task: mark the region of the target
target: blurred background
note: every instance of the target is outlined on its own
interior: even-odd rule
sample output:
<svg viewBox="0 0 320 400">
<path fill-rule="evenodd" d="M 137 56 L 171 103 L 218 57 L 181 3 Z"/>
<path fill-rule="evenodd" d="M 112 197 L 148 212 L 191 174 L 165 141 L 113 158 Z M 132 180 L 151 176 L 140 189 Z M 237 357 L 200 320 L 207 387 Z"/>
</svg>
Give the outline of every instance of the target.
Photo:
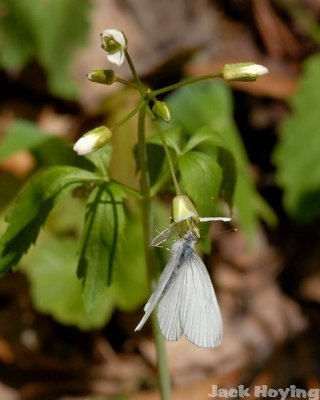
<svg viewBox="0 0 320 400">
<path fill-rule="evenodd" d="M 320 229 L 319 225 L 320 207 L 320 4 L 318 0 L 178 0 L 174 1 L 92 0 L 0 0 L 0 229 L 5 230 L 4 216 L 18 191 L 36 171 L 45 166 L 64 164 L 80 166 L 82 161 L 72 152 L 72 143 L 87 130 L 102 124 L 111 125 L 127 114 L 136 104 L 138 94 L 117 84 L 106 86 L 88 82 L 86 74 L 96 68 L 110 68 L 100 45 L 100 32 L 108 27 L 123 30 L 128 38 L 130 54 L 144 82 L 154 88 L 171 84 L 183 78 L 219 70 L 225 63 L 251 61 L 267 66 L 270 74 L 253 83 L 212 84 L 212 94 L 196 89 L 185 94 L 185 99 L 168 98 L 178 122 L 186 130 L 191 129 L 190 114 L 195 125 L 206 124 L 236 137 L 237 146 L 249 168 L 253 187 L 242 191 L 235 205 L 235 232 L 226 232 L 225 226 L 214 226 L 210 232 L 214 249 L 204 259 L 213 278 L 224 320 L 224 342 L 218 349 L 200 349 L 183 340 L 167 344 L 174 399 L 206 399 L 213 383 L 225 387 L 265 385 L 284 388 L 290 385 L 305 389 L 320 388 Z M 0 400 L 63 399 L 160 399 L 156 387 L 155 350 L 149 327 L 135 335 L 133 331 L 142 314 L 142 306 L 147 296 L 141 249 L 138 244 L 141 236 L 139 216 L 132 219 L 127 231 L 129 264 L 125 265 L 125 285 L 112 289 L 104 305 L 92 315 L 86 315 L 81 302 L 80 283 L 75 276 L 77 248 L 82 222 L 83 204 L 80 198 L 66 198 L 53 212 L 34 249 L 28 253 L 17 270 L 0 278 Z M 132 147 L 135 142 L 135 121 L 129 121 L 113 138 L 112 176 L 129 184 L 137 182 Z M 125 64 L 117 72 L 123 77 L 131 77 Z M 167 224 L 168 210 L 163 225 Z"/>
</svg>

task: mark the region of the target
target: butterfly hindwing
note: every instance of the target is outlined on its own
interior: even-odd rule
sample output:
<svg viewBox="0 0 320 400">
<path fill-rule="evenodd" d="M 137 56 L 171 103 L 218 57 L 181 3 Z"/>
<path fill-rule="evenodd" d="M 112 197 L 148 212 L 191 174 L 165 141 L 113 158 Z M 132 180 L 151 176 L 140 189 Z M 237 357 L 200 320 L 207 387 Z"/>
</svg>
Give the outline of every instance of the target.
<svg viewBox="0 0 320 400">
<path fill-rule="evenodd" d="M 222 331 L 222 324 L 220 312 L 213 287 L 207 270 L 200 257 L 196 254 L 192 248 L 188 247 L 185 257 L 180 258 L 182 261 L 178 268 L 177 276 L 159 302 L 158 317 L 160 328 L 164 336 L 169 340 L 176 340 L 183 334 L 193 343 L 202 347 L 216 347 L 221 343 Z"/>
</svg>

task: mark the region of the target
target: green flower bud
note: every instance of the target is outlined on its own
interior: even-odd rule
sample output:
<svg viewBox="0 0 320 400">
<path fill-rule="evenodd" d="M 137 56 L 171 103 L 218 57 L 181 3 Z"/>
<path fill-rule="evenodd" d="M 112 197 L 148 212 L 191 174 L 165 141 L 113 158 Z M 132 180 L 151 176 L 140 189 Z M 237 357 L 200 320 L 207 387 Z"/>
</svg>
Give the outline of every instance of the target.
<svg viewBox="0 0 320 400">
<path fill-rule="evenodd" d="M 253 62 L 245 62 L 243 63 L 239 63 L 227 64 L 223 67 L 222 74 L 223 79 L 227 81 L 255 81 L 257 78 L 266 74 L 269 72 L 267 68 L 261 65 L 257 64 Z"/>
<path fill-rule="evenodd" d="M 103 84 L 110 85 L 114 83 L 116 79 L 115 74 L 113 70 L 94 70 L 87 74 L 87 77 L 90 81 Z"/>
<path fill-rule="evenodd" d="M 170 111 L 168 106 L 166 102 L 160 101 L 156 101 L 153 106 L 152 109 L 153 114 L 158 118 L 166 122 L 170 122 L 171 118 Z"/>
<path fill-rule="evenodd" d="M 174 222 L 180 222 L 188 218 L 192 218 L 199 219 L 198 213 L 197 212 L 193 204 L 189 198 L 185 195 L 178 195 L 174 197 L 172 205 L 172 215 Z"/>
</svg>

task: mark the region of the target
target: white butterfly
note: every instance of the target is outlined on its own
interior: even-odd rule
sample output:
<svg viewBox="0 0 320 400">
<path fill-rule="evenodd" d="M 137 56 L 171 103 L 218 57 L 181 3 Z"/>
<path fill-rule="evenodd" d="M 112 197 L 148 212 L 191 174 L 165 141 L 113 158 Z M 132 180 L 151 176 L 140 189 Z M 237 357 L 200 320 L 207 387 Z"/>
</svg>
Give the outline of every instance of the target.
<svg viewBox="0 0 320 400">
<path fill-rule="evenodd" d="M 145 313 L 135 330 L 140 330 L 148 318 L 158 302 L 159 302 L 157 313 L 160 328 L 163 335 L 169 340 L 178 340 L 183 334 L 194 344 L 201 347 L 216 347 L 221 343 L 222 337 L 222 321 L 220 312 L 215 293 L 209 275 L 205 266 L 201 259 L 196 253 L 194 249 L 194 245 L 198 238 L 197 234 L 194 231 L 190 230 L 181 238 L 175 241 L 172 248 L 172 255 L 161 276 L 154 292 L 149 299 L 144 309 Z"/>
</svg>

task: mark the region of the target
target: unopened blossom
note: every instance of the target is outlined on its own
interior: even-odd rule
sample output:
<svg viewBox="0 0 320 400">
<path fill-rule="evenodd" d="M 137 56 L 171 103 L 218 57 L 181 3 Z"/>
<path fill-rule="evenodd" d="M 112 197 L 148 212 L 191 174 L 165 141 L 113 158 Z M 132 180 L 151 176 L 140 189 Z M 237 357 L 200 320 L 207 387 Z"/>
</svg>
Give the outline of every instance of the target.
<svg viewBox="0 0 320 400">
<path fill-rule="evenodd" d="M 74 144 L 73 149 L 79 155 L 85 155 L 93 152 L 97 150 L 101 147 L 108 142 L 111 137 L 111 130 L 104 126 L 100 126 L 90 131 L 85 134 Z"/>
<path fill-rule="evenodd" d="M 224 80 L 229 81 L 255 81 L 257 78 L 266 74 L 269 72 L 265 66 L 253 63 L 254 62 L 247 62 L 243 63 L 226 64 L 222 71 L 222 76 Z"/>
</svg>

